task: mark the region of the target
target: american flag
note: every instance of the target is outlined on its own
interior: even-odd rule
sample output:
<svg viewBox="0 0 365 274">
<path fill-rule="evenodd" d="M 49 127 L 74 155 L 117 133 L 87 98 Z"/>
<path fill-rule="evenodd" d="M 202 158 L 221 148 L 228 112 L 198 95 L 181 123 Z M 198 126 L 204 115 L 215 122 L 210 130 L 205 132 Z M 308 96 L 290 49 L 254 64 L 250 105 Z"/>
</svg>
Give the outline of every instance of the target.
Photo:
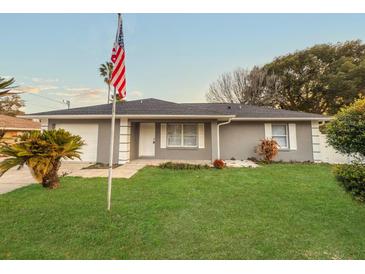
<svg viewBox="0 0 365 274">
<path fill-rule="evenodd" d="M 113 48 L 112 53 L 111 61 L 113 62 L 114 66 L 111 78 L 111 82 L 118 92 L 120 101 L 126 97 L 126 90 L 125 67 L 125 59 L 124 40 L 122 26 L 122 19 L 121 14 L 118 14 L 118 26 L 115 43 Z"/>
</svg>

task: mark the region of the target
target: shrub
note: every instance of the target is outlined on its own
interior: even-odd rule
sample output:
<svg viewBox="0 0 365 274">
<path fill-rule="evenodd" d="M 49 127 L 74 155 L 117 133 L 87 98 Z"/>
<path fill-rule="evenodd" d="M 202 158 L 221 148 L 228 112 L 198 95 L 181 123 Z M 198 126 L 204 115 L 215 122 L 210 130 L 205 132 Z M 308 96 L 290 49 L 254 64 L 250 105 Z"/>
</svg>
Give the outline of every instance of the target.
<svg viewBox="0 0 365 274">
<path fill-rule="evenodd" d="M 178 163 L 170 162 L 166 162 L 159 165 L 159 168 L 167 169 L 180 170 L 191 170 L 206 169 L 211 168 L 207 165 L 192 164 L 186 163 Z"/>
<path fill-rule="evenodd" d="M 79 135 L 74 135 L 62 129 L 52 130 L 46 130 L 42 132 L 38 131 L 27 132 L 20 136 L 20 140 L 12 144 L 7 144 L 0 147 L 0 153 L 9 157 L 0 163 L 0 176 L 1 176 L 10 169 L 16 166 L 21 167 L 25 165 L 29 167 L 34 178 L 41 183 L 43 187 L 52 189 L 59 187 L 59 180 L 58 171 L 61 165 L 61 159 L 80 159 L 82 146 L 85 144 Z"/>
<path fill-rule="evenodd" d="M 334 119 L 327 124 L 326 129 L 328 143 L 336 149 L 341 152 L 345 154 L 352 154 L 361 156 L 365 158 L 365 97 L 356 101 L 351 105 L 345 108 L 335 115 Z"/>
<path fill-rule="evenodd" d="M 213 162 L 213 166 L 218 169 L 223 169 L 225 166 L 225 162 L 223 160 L 217 159 Z"/>
<path fill-rule="evenodd" d="M 354 164 L 337 165 L 334 169 L 334 173 L 337 179 L 344 188 L 344 189 L 352 194 L 355 199 L 364 202 L 365 200 L 365 165 L 358 163 L 352 163 Z"/>
<path fill-rule="evenodd" d="M 268 163 L 270 163 L 278 153 L 278 146 L 277 142 L 273 139 L 263 139 L 257 148 L 256 151 L 260 156 L 263 156 L 263 160 Z"/>
</svg>

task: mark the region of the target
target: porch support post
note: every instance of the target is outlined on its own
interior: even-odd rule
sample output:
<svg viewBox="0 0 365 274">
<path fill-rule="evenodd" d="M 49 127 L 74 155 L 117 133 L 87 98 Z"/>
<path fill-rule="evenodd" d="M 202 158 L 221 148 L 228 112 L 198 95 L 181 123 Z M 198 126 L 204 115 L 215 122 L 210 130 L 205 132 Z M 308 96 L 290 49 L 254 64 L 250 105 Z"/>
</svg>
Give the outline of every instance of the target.
<svg viewBox="0 0 365 274">
<path fill-rule="evenodd" d="M 126 118 L 121 118 L 120 121 L 120 129 L 119 148 L 119 152 L 118 163 L 120 164 L 124 164 L 130 161 L 130 155 L 131 127 L 131 122 Z"/>
<path fill-rule="evenodd" d="M 311 121 L 312 138 L 312 142 L 313 160 L 317 163 L 322 162 L 321 151 L 321 134 L 319 128 L 319 122 L 317 121 Z"/>
<path fill-rule="evenodd" d="M 218 137 L 218 132 L 217 121 L 212 121 L 211 124 L 211 139 L 212 157 L 212 161 L 213 161 L 219 158 Z"/>
<path fill-rule="evenodd" d="M 43 119 L 43 118 L 40 120 L 41 124 L 41 131 L 48 130 L 49 128 L 49 120 L 47 119 Z"/>
</svg>

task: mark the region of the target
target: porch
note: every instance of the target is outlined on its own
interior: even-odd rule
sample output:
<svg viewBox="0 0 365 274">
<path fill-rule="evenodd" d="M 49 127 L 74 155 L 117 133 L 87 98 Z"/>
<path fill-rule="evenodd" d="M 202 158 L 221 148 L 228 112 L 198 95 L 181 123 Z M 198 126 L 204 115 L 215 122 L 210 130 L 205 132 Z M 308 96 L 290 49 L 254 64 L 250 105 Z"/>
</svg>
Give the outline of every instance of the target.
<svg viewBox="0 0 365 274">
<path fill-rule="evenodd" d="M 217 158 L 217 120 L 195 120 L 191 119 L 181 120 L 166 119 L 162 120 L 150 120 L 120 119 L 119 152 L 119 163 L 124 164 L 136 160 L 144 161 L 159 160 L 154 162 L 155 164 L 170 160 L 195 162 L 199 163 L 203 162 L 208 163 Z"/>
</svg>

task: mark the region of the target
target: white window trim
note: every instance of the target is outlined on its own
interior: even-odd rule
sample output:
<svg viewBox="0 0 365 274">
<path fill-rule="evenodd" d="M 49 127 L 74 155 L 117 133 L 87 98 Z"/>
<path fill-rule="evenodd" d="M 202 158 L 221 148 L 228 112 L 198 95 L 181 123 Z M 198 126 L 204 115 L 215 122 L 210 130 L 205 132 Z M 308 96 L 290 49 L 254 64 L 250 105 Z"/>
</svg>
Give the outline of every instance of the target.
<svg viewBox="0 0 365 274">
<path fill-rule="evenodd" d="M 279 144 L 279 150 L 288 150 L 290 149 L 289 138 L 288 124 L 279 124 L 275 123 L 271 125 L 271 127 L 276 126 L 285 126 L 286 135 L 274 135 L 272 132 L 272 139 L 274 139 L 276 137 L 284 137 L 286 138 L 286 142 L 287 146 L 283 147 L 282 148 Z M 273 130 L 272 131 L 273 133 Z"/>
<path fill-rule="evenodd" d="M 198 124 L 196 123 L 167 123 L 166 130 L 166 147 L 169 148 L 198 148 Z M 183 138 L 184 140 L 184 126 L 187 125 L 192 125 L 196 126 L 196 132 L 197 144 L 194 146 L 192 146 L 184 145 Z M 174 125 L 181 125 L 181 132 L 180 145 L 169 145 L 168 138 L 168 126 L 172 126 Z"/>
</svg>

